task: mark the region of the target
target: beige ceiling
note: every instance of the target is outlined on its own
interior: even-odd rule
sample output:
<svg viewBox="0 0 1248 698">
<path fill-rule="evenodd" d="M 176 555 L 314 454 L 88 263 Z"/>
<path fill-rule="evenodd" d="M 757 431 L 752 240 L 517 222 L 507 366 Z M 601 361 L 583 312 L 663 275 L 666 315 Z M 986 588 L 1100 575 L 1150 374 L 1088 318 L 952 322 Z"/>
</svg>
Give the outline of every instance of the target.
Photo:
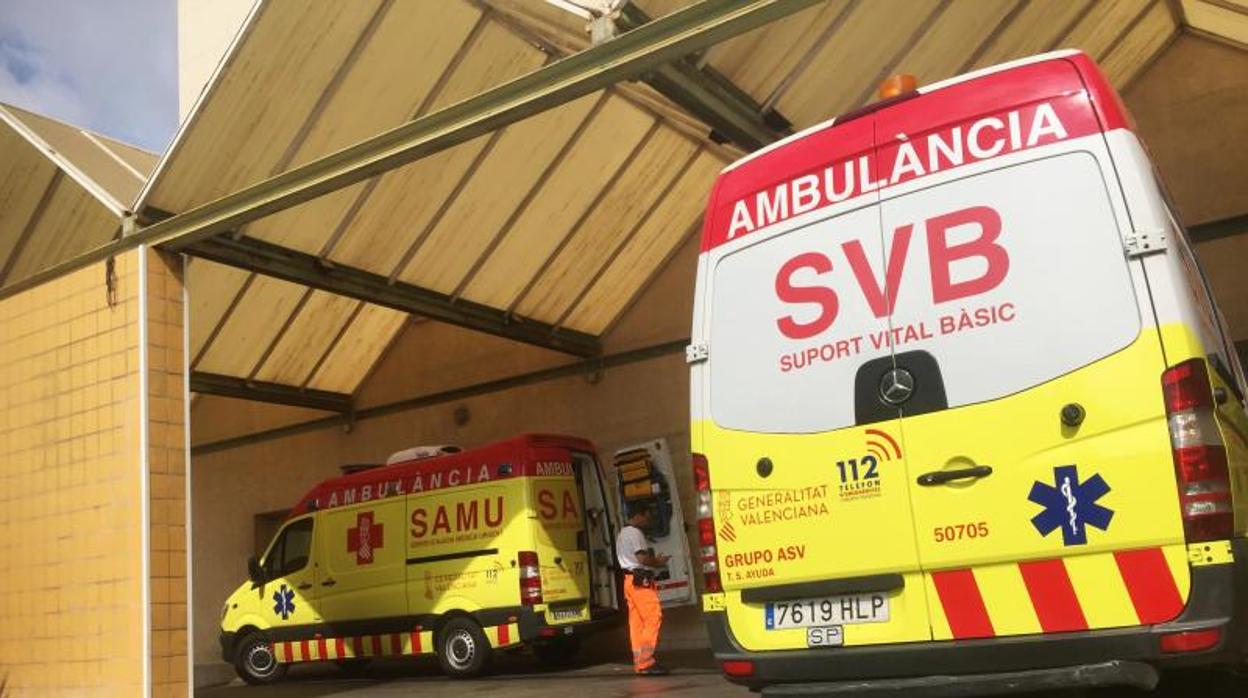
<svg viewBox="0 0 1248 698">
<path fill-rule="evenodd" d="M 696 227 L 712 179 L 739 151 L 711 140 L 708 129 L 639 81 L 580 99 L 383 175 L 253 223 L 239 233 L 438 292 L 592 335 L 601 335 Z M 35 250 L 17 255 L 13 271 L 30 271 L 115 235 L 120 210 L 130 207 L 177 214 L 503 83 L 588 45 L 585 21 L 536 0 L 359 0 L 308 4 L 267 0 L 254 13 L 140 195 L 137 190 L 152 157 L 95 136 L 89 141 L 113 155 L 101 155 L 71 137 L 76 130 L 26 115 L 27 131 L 40 131 L 45 145 L 91 171 L 99 204 L 54 200 L 44 213 L 78 217 L 72 237 L 24 229 L 56 170 L 26 134 L 10 126 L 0 147 L 29 161 L 0 163 L 0 200 L 18 203 L 0 207 L 0 265 L 19 241 Z M 1234 41 L 1242 27 L 1242 0 L 833 0 L 710 49 L 700 59 L 800 129 L 871 101 L 876 83 L 892 72 L 909 72 L 926 84 L 985 65 L 1059 48 L 1081 48 L 1096 58 L 1121 90 L 1172 40 L 1184 23 Z M 191 359 L 196 370 L 338 392 L 353 393 L 407 319 L 399 312 L 202 260 L 191 262 Z M 638 6 L 655 18 L 689 3 L 683 0 L 638 0 Z M 5 175 L 20 166 L 37 176 Z"/>
</svg>

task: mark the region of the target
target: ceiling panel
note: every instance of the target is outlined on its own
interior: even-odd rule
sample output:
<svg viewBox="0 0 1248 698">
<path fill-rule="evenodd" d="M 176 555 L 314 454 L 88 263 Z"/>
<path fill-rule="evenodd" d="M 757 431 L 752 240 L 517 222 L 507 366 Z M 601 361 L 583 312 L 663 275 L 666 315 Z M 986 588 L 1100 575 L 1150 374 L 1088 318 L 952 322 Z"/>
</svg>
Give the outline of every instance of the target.
<svg viewBox="0 0 1248 698">
<path fill-rule="evenodd" d="M 655 118 L 618 97 L 609 97 L 601 110 L 587 126 L 560 165 L 544 183 L 538 193 L 516 218 L 511 228 L 469 279 L 463 295 L 471 300 L 502 308 L 510 307 L 528 279 L 541 268 L 560 243 L 565 240 L 578 220 L 595 204 L 609 182 L 645 137 L 657 124 Z"/>
</svg>

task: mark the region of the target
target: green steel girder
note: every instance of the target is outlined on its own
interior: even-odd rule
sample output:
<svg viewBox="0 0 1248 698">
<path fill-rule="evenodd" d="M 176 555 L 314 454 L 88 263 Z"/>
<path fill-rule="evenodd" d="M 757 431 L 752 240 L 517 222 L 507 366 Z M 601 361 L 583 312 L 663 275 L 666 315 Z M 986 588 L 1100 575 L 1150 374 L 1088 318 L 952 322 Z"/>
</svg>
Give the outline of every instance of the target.
<svg viewBox="0 0 1248 698">
<path fill-rule="evenodd" d="M 674 103 L 712 128 L 712 137 L 721 142 L 730 141 L 747 151 L 757 150 L 791 134 L 790 124 L 774 110 L 764 113 L 763 107 L 748 94 L 711 66 L 698 66 L 692 58 L 686 56 L 666 64 L 659 65 L 640 78 Z M 633 31 L 653 21 L 638 7 L 630 1 L 622 7 L 615 24 L 623 31 Z"/>
<path fill-rule="evenodd" d="M 1222 238 L 1235 236 L 1248 233 L 1248 213 L 1188 227 L 1188 234 L 1191 240 L 1196 243 L 1205 242 Z"/>
<path fill-rule="evenodd" d="M 137 241 L 175 251 L 206 237 L 228 230 L 446 149 L 612 85 L 812 5 L 823 0 L 704 0 L 485 92 L 334 153 L 145 228 L 132 235 Z"/>
<path fill-rule="evenodd" d="M 649 71 L 825 0 L 704 0 L 458 103 L 175 216 L 140 229 L 120 239 L 0 288 L 2 298 L 141 245 L 156 245 L 173 252 L 210 237 L 436 153 Z"/>
<path fill-rule="evenodd" d="M 294 406 L 343 413 L 352 411 L 352 397 L 347 394 L 292 386 L 200 371 L 193 371 L 189 378 L 190 390 L 197 393 Z"/>
<path fill-rule="evenodd" d="M 402 282 L 391 282 L 384 276 L 363 270 L 326 261 L 319 257 L 252 238 L 222 235 L 200 241 L 182 249 L 187 254 L 325 291 L 459 326 L 577 356 L 588 357 L 600 354 L 599 340 L 591 335 L 567 329 L 557 329 L 550 324 L 511 317 L 505 311 L 463 299 L 452 300 L 450 296 Z"/>
</svg>

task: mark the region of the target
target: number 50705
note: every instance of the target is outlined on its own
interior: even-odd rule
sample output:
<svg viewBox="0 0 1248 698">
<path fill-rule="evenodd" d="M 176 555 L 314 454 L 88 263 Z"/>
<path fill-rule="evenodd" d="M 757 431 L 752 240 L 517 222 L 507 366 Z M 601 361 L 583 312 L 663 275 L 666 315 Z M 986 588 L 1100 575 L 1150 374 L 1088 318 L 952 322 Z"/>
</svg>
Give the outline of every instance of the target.
<svg viewBox="0 0 1248 698">
<path fill-rule="evenodd" d="M 982 521 L 952 525 L 934 527 L 934 539 L 937 543 L 957 541 L 958 540 L 984 538 L 989 536 L 990 531 L 987 523 Z"/>
</svg>

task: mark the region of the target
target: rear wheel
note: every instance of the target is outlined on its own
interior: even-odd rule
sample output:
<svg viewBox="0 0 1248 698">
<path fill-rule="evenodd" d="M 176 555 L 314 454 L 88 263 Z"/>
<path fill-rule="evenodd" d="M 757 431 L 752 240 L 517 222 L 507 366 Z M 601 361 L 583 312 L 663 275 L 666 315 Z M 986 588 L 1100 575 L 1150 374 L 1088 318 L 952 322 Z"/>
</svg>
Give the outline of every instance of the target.
<svg viewBox="0 0 1248 698">
<path fill-rule="evenodd" d="M 453 678 L 465 678 L 480 675 L 488 666 L 492 649 L 482 629 L 474 620 L 464 617 L 456 617 L 447 622 L 439 632 L 437 646 L 439 663 L 444 673 Z"/>
<path fill-rule="evenodd" d="M 252 631 L 237 641 L 234 666 L 239 677 L 249 684 L 256 685 L 271 684 L 281 679 L 286 673 L 288 665 L 277 662 L 272 643 L 260 631 Z"/>
</svg>

